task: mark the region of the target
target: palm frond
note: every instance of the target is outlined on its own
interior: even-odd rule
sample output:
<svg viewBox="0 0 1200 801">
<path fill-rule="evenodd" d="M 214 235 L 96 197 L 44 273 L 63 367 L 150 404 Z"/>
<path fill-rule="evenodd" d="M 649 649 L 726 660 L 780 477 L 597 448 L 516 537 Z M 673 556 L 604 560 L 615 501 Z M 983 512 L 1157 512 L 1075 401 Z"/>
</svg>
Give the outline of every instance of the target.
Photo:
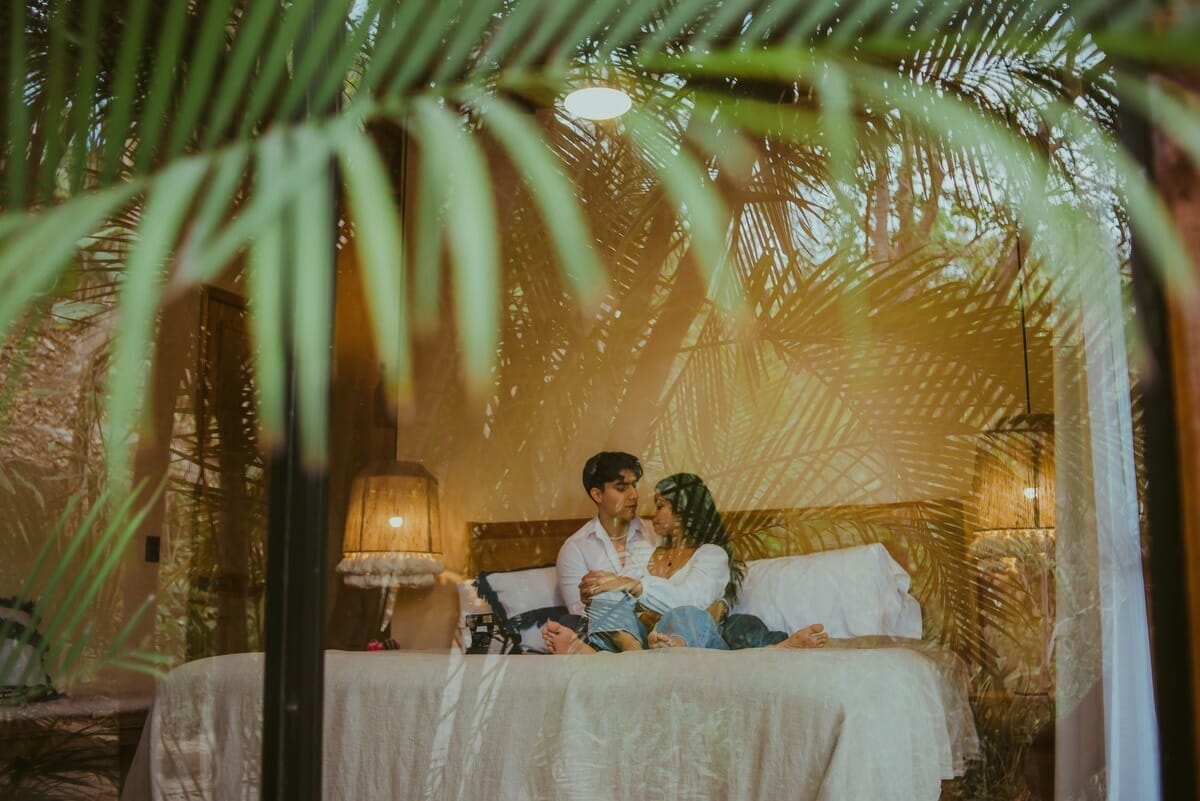
<svg viewBox="0 0 1200 801">
<path fill-rule="evenodd" d="M 494 134 L 539 192 L 556 184 L 539 148 L 516 145 L 539 134 L 552 151 L 560 126 L 522 126 L 504 111 L 457 114 L 456 103 L 512 85 L 543 85 L 555 92 L 572 76 L 572 62 L 620 66 L 661 101 L 626 124 L 637 157 L 652 165 L 682 220 L 680 236 L 697 241 L 694 255 L 711 280 L 720 273 L 734 218 L 740 235 L 768 242 L 766 223 L 785 237 L 787 210 L 775 205 L 754 218 L 726 213 L 730 164 L 709 177 L 706 164 L 722 162 L 721 144 L 744 136 L 748 154 L 788 142 L 824 175 L 824 201 L 855 198 L 863 171 L 899 140 L 915 160 L 913 170 L 941 174 L 959 202 L 971 200 L 1012 207 L 1031 231 L 1043 220 L 1048 243 L 1071 210 L 1050 208 L 1030 186 L 1046 175 L 1065 182 L 1079 173 L 1079 150 L 1066 140 L 1095 141 L 1086 158 L 1114 164 L 1157 263 L 1179 283 L 1187 271 L 1178 238 L 1150 188 L 1107 131 L 1115 98 L 1127 96 L 1185 143 L 1197 116 L 1186 102 L 1167 103 L 1152 86 L 1123 72 L 1119 86 L 1109 75 L 1110 57 L 1160 64 L 1195 57 L 1177 47 L 1192 20 L 1159 31 L 1151 4 L 1136 4 L 1118 14 L 1105 2 L 1065 10 L 1057 3 L 946 2 L 934 3 L 727 3 L 563 4 L 541 17 L 534 2 L 370 5 L 354 18 L 328 3 L 316 17 L 310 0 L 278 6 L 235 2 L 147 4 L 137 0 L 117 13 L 94 0 L 82 4 L 39 4 L 11 19 L 6 84 L 28 89 L 8 94 L 5 206 L 30 209 L 30 224 L 7 236 L 0 329 L 7 332 L 28 301 L 53 287 L 81 239 L 189 152 L 202 152 L 220 165 L 195 193 L 204 223 L 190 228 L 184 276 L 204 281 L 235 261 L 324 175 L 330 158 L 370 120 L 387 121 L 410 131 L 423 145 L 427 171 L 452 159 L 455 179 L 443 187 L 448 216 L 435 228 L 419 225 L 416 294 L 427 308 L 442 240 L 448 248 L 468 374 L 477 389 L 486 386 L 498 340 L 497 207 L 488 201 L 491 170 L 478 137 Z M 596 292 L 596 272 L 582 253 L 596 236 L 577 215 L 553 218 L 551 244 L 575 291 Z M 249 183 L 235 178 L 247 149 L 261 153 L 292 130 L 305 142 L 293 165 Z M 275 398 L 283 353 L 274 345 L 261 352 L 262 391 Z M 307 420 L 325 416 L 323 396 L 310 381 L 301 399 Z M 298 252 L 295 271 L 316 278 L 329 254 Z M 382 241 L 381 226 L 399 224 L 380 215 L 358 222 L 359 234 Z M 132 420 L 132 393 L 116 393 L 111 413 Z M 56 239 L 48 259 L 43 244 L 64 219 L 80 234 Z M 391 314 L 374 314 L 378 341 L 396 336 Z M 113 382 L 134 386 L 132 360 L 121 359 Z M 827 231 L 849 237 L 845 218 Z M 1068 252 L 1071 244 L 1060 237 L 1051 250 Z M 338 91 L 350 93 L 340 105 L 327 102 Z M 735 288 L 711 285 L 719 297 Z M 306 293 L 295 300 L 315 309 Z"/>
</svg>

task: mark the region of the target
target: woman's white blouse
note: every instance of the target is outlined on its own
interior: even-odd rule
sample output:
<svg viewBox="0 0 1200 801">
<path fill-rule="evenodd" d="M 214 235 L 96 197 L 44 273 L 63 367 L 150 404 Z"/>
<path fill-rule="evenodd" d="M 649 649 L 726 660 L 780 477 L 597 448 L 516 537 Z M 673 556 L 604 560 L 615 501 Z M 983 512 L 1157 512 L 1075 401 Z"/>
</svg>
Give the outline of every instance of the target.
<svg viewBox="0 0 1200 801">
<path fill-rule="evenodd" d="M 695 552 L 684 566 L 667 579 L 646 574 L 641 580 L 643 592 L 637 599 L 642 607 L 659 614 L 681 606 L 695 606 L 704 610 L 715 600 L 722 597 L 730 577 L 728 554 L 719 546 L 705 543 Z"/>
</svg>

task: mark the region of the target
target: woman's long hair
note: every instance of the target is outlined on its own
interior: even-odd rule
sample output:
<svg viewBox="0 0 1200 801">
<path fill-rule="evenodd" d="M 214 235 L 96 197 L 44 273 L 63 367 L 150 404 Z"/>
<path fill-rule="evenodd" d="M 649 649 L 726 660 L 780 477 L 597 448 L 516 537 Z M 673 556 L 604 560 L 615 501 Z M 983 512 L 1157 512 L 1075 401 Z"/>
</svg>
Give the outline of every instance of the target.
<svg viewBox="0 0 1200 801">
<path fill-rule="evenodd" d="M 704 544 L 714 544 L 724 549 L 729 557 L 730 580 L 725 589 L 724 597 L 730 608 L 735 601 L 745 570 L 744 562 L 735 558 L 731 547 L 729 535 L 711 493 L 700 477 L 690 473 L 677 473 L 660 480 L 654 488 L 670 505 L 673 511 L 681 520 L 684 538 L 689 547 L 698 547 Z"/>
</svg>

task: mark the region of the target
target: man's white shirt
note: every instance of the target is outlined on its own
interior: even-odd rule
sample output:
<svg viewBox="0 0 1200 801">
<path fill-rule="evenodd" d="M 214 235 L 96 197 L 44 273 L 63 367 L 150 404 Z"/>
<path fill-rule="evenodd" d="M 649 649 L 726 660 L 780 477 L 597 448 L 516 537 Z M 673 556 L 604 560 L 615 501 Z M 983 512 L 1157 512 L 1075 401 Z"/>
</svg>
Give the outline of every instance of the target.
<svg viewBox="0 0 1200 801">
<path fill-rule="evenodd" d="M 569 613 L 583 615 L 585 608 L 580 596 L 579 585 L 584 574 L 593 570 L 607 571 L 638 580 L 645 578 L 648 564 L 655 547 L 641 518 L 635 518 L 629 525 L 624 563 L 596 515 L 565 541 L 559 552 L 556 565 L 559 587 Z"/>
</svg>

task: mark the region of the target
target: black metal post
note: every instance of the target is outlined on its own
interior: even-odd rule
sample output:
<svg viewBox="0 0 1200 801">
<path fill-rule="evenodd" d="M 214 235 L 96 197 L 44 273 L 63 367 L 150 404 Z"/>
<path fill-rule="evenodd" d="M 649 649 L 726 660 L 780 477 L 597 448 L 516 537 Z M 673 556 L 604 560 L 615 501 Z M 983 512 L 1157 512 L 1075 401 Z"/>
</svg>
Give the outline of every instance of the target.
<svg viewBox="0 0 1200 801">
<path fill-rule="evenodd" d="M 1150 527 L 1149 571 L 1153 662 L 1163 799 L 1195 798 L 1193 711 L 1188 605 L 1185 571 L 1183 518 L 1173 373 L 1165 289 L 1157 271 L 1148 263 L 1138 235 L 1134 232 L 1131 249 L 1133 287 L 1138 319 L 1152 356 L 1153 371 L 1141 377 L 1140 385 L 1145 433 L 1146 504 Z M 1123 110 L 1121 118 L 1121 140 L 1151 177 L 1153 172 L 1149 128 L 1144 121 Z"/>
<path fill-rule="evenodd" d="M 301 463 L 296 399 L 294 358 L 288 358 L 287 423 L 285 443 L 271 456 L 267 563 L 262 774 L 261 801 L 318 801 L 321 797 L 325 571 L 325 538 L 327 525 L 328 473 L 309 470 Z"/>
<path fill-rule="evenodd" d="M 292 309 L 285 306 L 286 395 L 284 440 L 270 457 L 269 510 L 267 564 L 263 726 L 260 798 L 264 801 L 320 801 L 322 792 L 326 543 L 329 485 L 328 468 L 305 465 L 301 455 L 295 364 L 301 355 L 290 332 Z M 324 0 L 314 1 L 305 30 L 297 39 L 293 60 L 299 61 L 314 33 L 316 22 L 323 10 Z M 296 239 L 287 222 L 284 227 L 285 256 L 280 291 L 282 299 L 292 298 L 289 282 L 296 279 L 286 265 L 295 262 L 286 252 Z M 335 199 L 331 216 L 330 288 L 335 287 L 338 210 Z M 331 291 L 328 341 L 332 349 L 336 293 Z M 303 115 L 306 119 L 329 110 L 311 108 L 311 91 Z M 331 163 L 327 175 L 337 197 L 335 171 Z M 331 379 L 328 375 L 324 392 L 329 401 Z"/>
</svg>

